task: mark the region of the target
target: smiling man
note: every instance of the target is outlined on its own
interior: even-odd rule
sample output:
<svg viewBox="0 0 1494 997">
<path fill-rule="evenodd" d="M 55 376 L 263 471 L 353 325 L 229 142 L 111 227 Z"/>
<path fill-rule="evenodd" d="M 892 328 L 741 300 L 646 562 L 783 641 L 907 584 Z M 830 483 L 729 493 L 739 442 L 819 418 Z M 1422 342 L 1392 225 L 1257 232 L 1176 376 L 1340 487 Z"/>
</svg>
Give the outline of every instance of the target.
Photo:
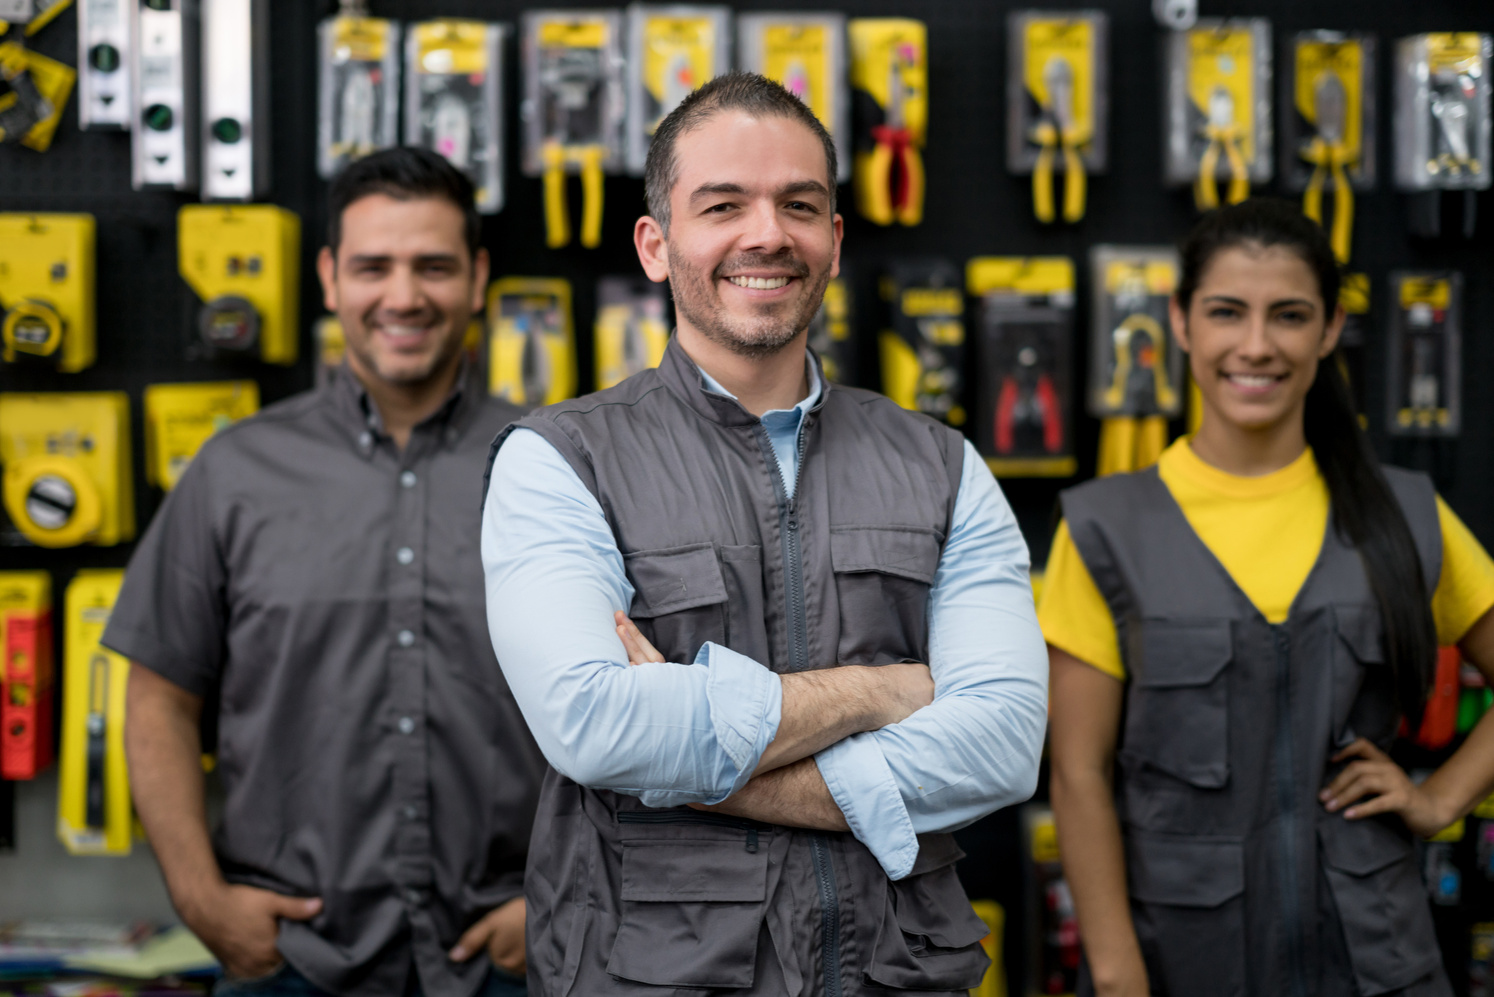
<svg viewBox="0 0 1494 997">
<path fill-rule="evenodd" d="M 323 389 L 289 399 L 223 431 L 206 444 L 162 507 L 132 559 L 103 643 L 132 659 L 125 736 L 134 799 L 179 914 L 225 967 L 219 995 L 522 995 L 524 909 L 522 877 L 542 762 L 489 648 L 474 532 L 478 527 L 479 484 L 489 441 L 519 410 L 488 398 L 477 372 L 463 368 L 462 339 L 483 298 L 489 267 L 469 180 L 433 152 L 395 148 L 354 163 L 331 184 L 330 237 L 317 262 L 326 304 L 340 319 L 348 346 L 347 363 Z M 219 715 L 218 761 L 225 799 L 222 822 L 211 839 L 205 817 L 198 720 L 208 699 Z"/>
<path fill-rule="evenodd" d="M 783 87 L 759 76 L 733 73 L 706 84 L 659 125 L 645 172 L 649 215 L 636 222 L 635 245 L 647 275 L 672 286 L 679 324 L 661 365 L 604 392 L 537 411 L 496 440 L 481 536 L 493 643 L 515 695 L 549 763 L 526 877 L 531 992 L 551 997 L 726 990 L 745 995 L 963 994 L 983 976 L 985 927 L 973 913 L 954 872 L 960 853 L 948 832 L 1032 792 L 1045 724 L 1046 662 L 1029 590 L 1027 549 L 991 473 L 957 433 L 873 393 L 829 385 L 806 346 L 807 328 L 838 265 L 843 223 L 835 210 L 835 148 L 817 119 Z"/>
</svg>

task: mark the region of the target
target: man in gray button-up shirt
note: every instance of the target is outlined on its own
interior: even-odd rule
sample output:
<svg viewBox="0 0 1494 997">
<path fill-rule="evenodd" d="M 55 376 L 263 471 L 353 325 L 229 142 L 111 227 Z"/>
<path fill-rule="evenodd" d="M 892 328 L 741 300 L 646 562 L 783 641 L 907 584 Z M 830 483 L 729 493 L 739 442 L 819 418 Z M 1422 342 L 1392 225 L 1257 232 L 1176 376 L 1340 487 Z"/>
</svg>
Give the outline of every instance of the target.
<svg viewBox="0 0 1494 997">
<path fill-rule="evenodd" d="M 509 692 L 488 640 L 477 536 L 483 470 L 489 441 L 519 412 L 488 397 L 460 350 L 464 332 L 481 303 L 488 273 L 469 181 L 433 153 L 401 148 L 362 159 L 333 183 L 331 243 L 318 260 L 325 296 L 347 333 L 348 363 L 324 388 L 279 403 L 209 440 L 172 492 L 134 555 L 103 643 L 132 659 L 125 740 L 136 804 L 181 917 L 223 961 L 222 993 L 463 996 L 522 993 L 524 961 L 523 870 L 542 762 Z M 204 811 L 198 727 L 205 699 L 218 708 L 218 765 L 226 798 L 222 822 L 210 838 Z"/>
</svg>

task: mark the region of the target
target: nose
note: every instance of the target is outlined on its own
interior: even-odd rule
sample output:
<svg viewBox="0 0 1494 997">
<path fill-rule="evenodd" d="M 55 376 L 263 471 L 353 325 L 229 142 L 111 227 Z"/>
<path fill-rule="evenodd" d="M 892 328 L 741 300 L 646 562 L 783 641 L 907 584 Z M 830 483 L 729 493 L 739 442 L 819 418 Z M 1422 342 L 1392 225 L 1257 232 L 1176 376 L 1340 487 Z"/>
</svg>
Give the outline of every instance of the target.
<svg viewBox="0 0 1494 997">
<path fill-rule="evenodd" d="M 393 267 L 385 284 L 381 305 L 387 310 L 399 312 L 408 312 L 420 309 L 424 303 L 424 295 L 413 268 L 407 265 L 398 265 Z"/>
<path fill-rule="evenodd" d="M 746 223 L 740 242 L 742 250 L 772 255 L 788 247 L 791 241 L 781 222 L 777 205 L 772 197 L 754 200 L 749 210 L 745 213 Z"/>
<path fill-rule="evenodd" d="M 1236 348 L 1236 352 L 1241 358 L 1251 362 L 1264 362 L 1273 358 L 1276 352 L 1276 346 L 1269 335 L 1267 316 L 1262 313 L 1253 313 L 1247 319 L 1244 336 Z"/>
</svg>

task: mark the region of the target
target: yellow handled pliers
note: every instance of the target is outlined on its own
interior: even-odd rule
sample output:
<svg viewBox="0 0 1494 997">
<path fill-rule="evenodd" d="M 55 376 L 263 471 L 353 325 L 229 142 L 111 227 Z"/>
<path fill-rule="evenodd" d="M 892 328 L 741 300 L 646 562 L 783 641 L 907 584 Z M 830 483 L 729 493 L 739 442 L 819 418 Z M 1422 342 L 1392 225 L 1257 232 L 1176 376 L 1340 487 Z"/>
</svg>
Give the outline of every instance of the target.
<svg viewBox="0 0 1494 997">
<path fill-rule="evenodd" d="M 1303 210 L 1305 215 L 1322 225 L 1322 198 L 1325 176 L 1331 176 L 1334 193 L 1334 216 L 1330 239 L 1335 255 L 1342 264 L 1349 258 L 1354 206 L 1352 190 L 1345 169 L 1357 161 L 1357 153 L 1349 148 L 1344 140 L 1347 109 L 1347 94 L 1342 80 L 1336 72 L 1324 71 L 1314 83 L 1315 123 L 1318 133 L 1302 153 L 1302 158 L 1315 166 L 1304 195 Z"/>
<path fill-rule="evenodd" d="M 1051 223 L 1055 216 L 1053 176 L 1056 154 L 1061 149 L 1064 162 L 1065 183 L 1063 216 L 1066 222 L 1075 223 L 1084 216 L 1086 195 L 1086 176 L 1080 148 L 1090 137 L 1075 125 L 1073 111 L 1073 69 L 1066 59 L 1055 56 L 1045 65 L 1043 73 L 1048 102 L 1043 109 L 1043 119 L 1033 129 L 1032 138 L 1040 147 L 1032 178 L 1035 217 L 1042 223 Z"/>
<path fill-rule="evenodd" d="M 551 139 L 541 148 L 547 243 L 550 248 L 561 248 L 570 242 L 570 227 L 566 201 L 565 178 L 568 165 L 573 162 L 579 165 L 583 192 L 583 210 L 580 243 L 587 248 L 595 248 L 600 242 L 604 186 L 603 167 L 606 151 L 604 146 L 597 144 L 566 146 Z"/>
<path fill-rule="evenodd" d="M 1248 169 L 1242 149 L 1243 132 L 1235 121 L 1233 96 L 1220 85 L 1212 91 L 1209 98 L 1208 119 L 1204 132 L 1207 144 L 1200 158 L 1198 175 L 1195 187 L 1195 199 L 1199 210 L 1210 210 L 1219 206 L 1216 174 L 1221 151 L 1226 158 L 1230 177 L 1228 192 L 1228 203 L 1237 204 L 1248 198 L 1250 190 Z"/>
</svg>

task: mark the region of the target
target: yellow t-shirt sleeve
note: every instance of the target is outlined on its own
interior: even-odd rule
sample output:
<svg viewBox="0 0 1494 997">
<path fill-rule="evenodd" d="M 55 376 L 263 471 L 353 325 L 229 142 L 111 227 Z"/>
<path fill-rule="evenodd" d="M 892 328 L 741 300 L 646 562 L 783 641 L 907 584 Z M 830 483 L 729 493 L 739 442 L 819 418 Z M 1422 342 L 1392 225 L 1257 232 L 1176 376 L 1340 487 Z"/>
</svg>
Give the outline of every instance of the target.
<svg viewBox="0 0 1494 997">
<path fill-rule="evenodd" d="M 1039 623 L 1048 643 L 1122 681 L 1126 675 L 1120 652 L 1117 633 L 1110 609 L 1097 587 L 1072 540 L 1066 522 L 1060 522 L 1052 544 L 1037 612 Z"/>
<path fill-rule="evenodd" d="M 1442 646 L 1455 646 L 1494 605 L 1494 560 L 1467 527 L 1439 495 L 1436 501 L 1443 542 L 1443 559 L 1441 573 L 1431 602 L 1439 641 Z"/>
</svg>

